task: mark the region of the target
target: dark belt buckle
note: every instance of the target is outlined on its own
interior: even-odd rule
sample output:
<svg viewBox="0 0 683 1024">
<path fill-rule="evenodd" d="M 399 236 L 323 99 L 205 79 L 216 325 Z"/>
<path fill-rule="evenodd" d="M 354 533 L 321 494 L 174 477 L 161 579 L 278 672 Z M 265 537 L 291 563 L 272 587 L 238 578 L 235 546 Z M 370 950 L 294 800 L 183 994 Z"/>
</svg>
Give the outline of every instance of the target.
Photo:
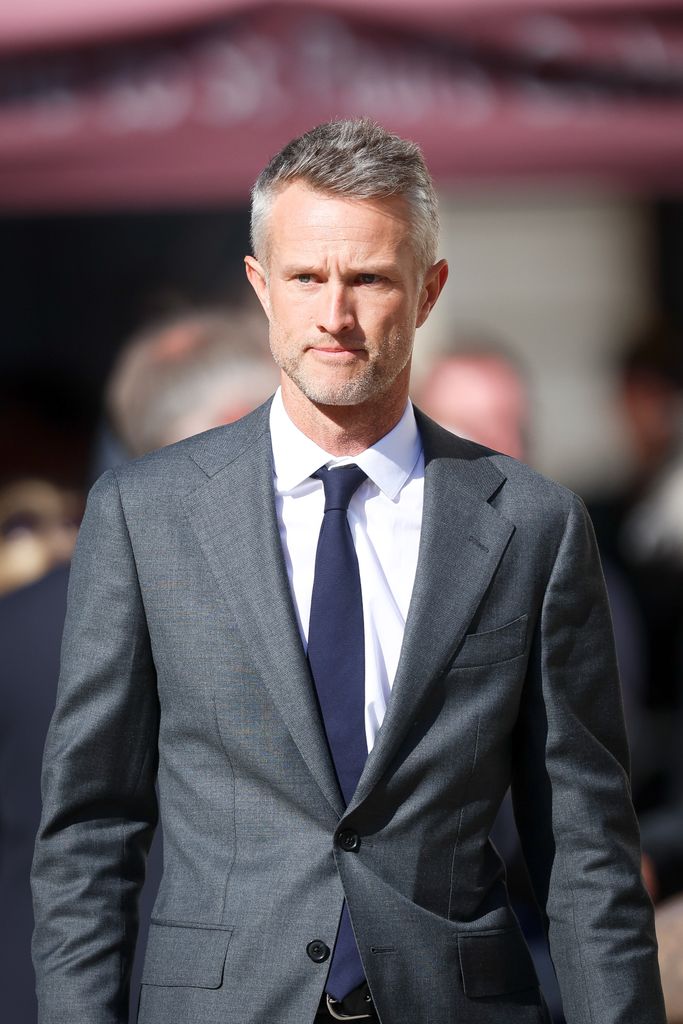
<svg viewBox="0 0 683 1024">
<path fill-rule="evenodd" d="M 340 1011 L 336 1008 L 341 1006 L 340 1002 L 334 999 L 328 994 L 325 995 L 327 1009 L 331 1017 L 336 1020 L 344 1021 L 369 1020 L 374 1016 L 374 1012 L 359 1014 L 346 1014 Z"/>
</svg>

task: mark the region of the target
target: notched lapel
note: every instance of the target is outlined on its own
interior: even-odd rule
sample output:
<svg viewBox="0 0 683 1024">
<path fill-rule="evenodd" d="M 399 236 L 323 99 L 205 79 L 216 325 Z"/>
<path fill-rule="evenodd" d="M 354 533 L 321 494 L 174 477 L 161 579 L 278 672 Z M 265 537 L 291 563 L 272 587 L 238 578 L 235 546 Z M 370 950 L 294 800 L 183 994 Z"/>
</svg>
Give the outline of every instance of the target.
<svg viewBox="0 0 683 1024">
<path fill-rule="evenodd" d="M 482 450 L 449 435 L 416 412 L 425 453 L 425 482 L 423 516 L 418 563 L 397 672 L 386 714 L 349 810 L 363 801 L 385 772 L 414 719 L 431 684 L 446 668 L 461 641 L 491 581 L 515 528 L 487 502 L 506 479 Z"/>
<path fill-rule="evenodd" d="M 327 745 L 294 612 L 278 529 L 274 500 L 271 447 L 269 433 L 265 430 L 256 441 L 244 447 L 240 455 L 226 466 L 216 470 L 215 458 L 202 453 L 202 468 L 213 473 L 204 485 L 184 499 L 185 511 L 243 637 L 270 693 L 304 760 L 337 816 L 343 812 L 343 804 Z"/>
</svg>

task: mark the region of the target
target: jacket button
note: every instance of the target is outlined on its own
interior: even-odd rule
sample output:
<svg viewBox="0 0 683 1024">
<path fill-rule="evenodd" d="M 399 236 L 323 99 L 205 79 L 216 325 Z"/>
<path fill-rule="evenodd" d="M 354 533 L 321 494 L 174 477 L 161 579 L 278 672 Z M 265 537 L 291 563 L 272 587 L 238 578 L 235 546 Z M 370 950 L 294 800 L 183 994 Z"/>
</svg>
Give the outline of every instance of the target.
<svg viewBox="0 0 683 1024">
<path fill-rule="evenodd" d="M 306 950 L 307 954 L 312 961 L 316 963 L 323 963 L 330 957 L 330 949 L 325 943 L 320 940 L 313 940 L 307 945 Z"/>
<path fill-rule="evenodd" d="M 347 852 L 354 852 L 358 850 L 360 846 L 360 836 L 354 831 L 349 829 L 345 829 L 338 832 L 336 838 L 337 845 L 343 850 Z"/>
</svg>

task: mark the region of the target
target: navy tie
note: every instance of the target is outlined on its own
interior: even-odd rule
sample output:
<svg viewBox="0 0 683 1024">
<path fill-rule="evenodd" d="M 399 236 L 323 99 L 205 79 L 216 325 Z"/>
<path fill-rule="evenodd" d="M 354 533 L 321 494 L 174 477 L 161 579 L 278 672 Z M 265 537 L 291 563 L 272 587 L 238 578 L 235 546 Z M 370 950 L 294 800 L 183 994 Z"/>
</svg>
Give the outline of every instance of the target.
<svg viewBox="0 0 683 1024">
<path fill-rule="evenodd" d="M 308 658 L 319 701 L 325 730 L 340 787 L 346 804 L 350 802 L 367 758 L 364 715 L 365 695 L 365 666 L 362 597 L 358 563 L 347 518 L 348 503 L 367 475 L 357 466 L 349 465 L 328 470 L 324 467 L 313 475 L 324 483 L 325 510 L 317 547 L 308 640 Z M 332 999 L 341 1000 L 365 979 L 347 908 L 345 904 L 329 971 L 326 988 Z"/>
</svg>

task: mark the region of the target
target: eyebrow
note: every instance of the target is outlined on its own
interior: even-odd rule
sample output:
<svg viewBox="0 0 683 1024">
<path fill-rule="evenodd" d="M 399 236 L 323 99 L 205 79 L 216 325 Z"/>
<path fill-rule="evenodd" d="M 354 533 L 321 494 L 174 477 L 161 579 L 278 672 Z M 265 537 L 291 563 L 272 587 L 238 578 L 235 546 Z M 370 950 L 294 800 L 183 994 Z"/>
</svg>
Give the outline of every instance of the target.
<svg viewBox="0 0 683 1024">
<path fill-rule="evenodd" d="M 397 264 L 370 260 L 366 262 L 349 268 L 349 276 L 355 276 L 361 274 L 375 274 L 390 277 L 398 275 L 399 271 Z M 299 262 L 291 262 L 281 267 L 281 273 L 285 276 L 294 276 L 298 274 L 318 274 L 323 272 L 323 267 L 314 263 L 309 263 L 303 259 Z"/>
</svg>

